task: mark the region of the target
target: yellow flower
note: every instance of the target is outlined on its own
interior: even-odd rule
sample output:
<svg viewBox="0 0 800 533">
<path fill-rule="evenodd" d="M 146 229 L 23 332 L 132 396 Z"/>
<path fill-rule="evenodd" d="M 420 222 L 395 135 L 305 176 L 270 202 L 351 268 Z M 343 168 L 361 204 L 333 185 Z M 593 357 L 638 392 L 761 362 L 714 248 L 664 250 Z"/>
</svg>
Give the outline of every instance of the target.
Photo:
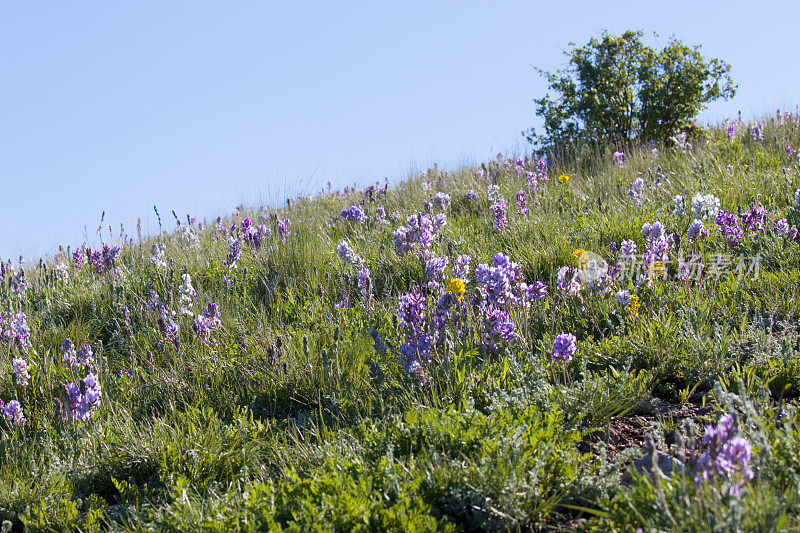
<svg viewBox="0 0 800 533">
<path fill-rule="evenodd" d="M 666 267 L 664 263 L 659 262 L 655 262 L 650 265 L 648 272 L 648 279 L 653 280 L 659 278 L 664 278 L 666 274 Z"/>
<path fill-rule="evenodd" d="M 578 264 L 580 256 L 584 253 L 585 249 L 577 249 L 572 252 L 572 257 L 573 263 Z"/>
<path fill-rule="evenodd" d="M 462 280 L 458 278 L 454 278 L 448 283 L 447 290 L 456 296 L 459 302 L 462 300 L 462 296 L 465 292 L 465 285 Z"/>
<path fill-rule="evenodd" d="M 639 302 L 639 297 L 635 295 L 630 295 L 630 300 L 627 309 L 628 314 L 630 317 L 634 317 L 638 315 L 638 311 L 641 305 Z"/>
<path fill-rule="evenodd" d="M 570 180 L 569 176 L 565 175 L 561 175 L 559 176 L 558 177 L 558 181 L 562 183 L 566 183 Z"/>
</svg>

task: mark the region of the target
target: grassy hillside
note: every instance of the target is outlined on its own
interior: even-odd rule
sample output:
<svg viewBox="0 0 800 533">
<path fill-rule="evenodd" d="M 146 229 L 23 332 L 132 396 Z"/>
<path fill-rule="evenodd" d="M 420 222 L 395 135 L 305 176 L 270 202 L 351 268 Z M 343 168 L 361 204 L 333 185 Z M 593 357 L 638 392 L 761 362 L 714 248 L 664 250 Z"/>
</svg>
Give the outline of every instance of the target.
<svg viewBox="0 0 800 533">
<path fill-rule="evenodd" d="M 796 529 L 800 527 L 800 413 L 800 328 L 798 324 L 800 192 L 800 117 L 788 115 L 760 124 L 727 123 L 692 140 L 614 154 L 614 147 L 541 159 L 505 158 L 453 172 L 430 171 L 401 183 L 297 199 L 281 209 L 240 210 L 227 219 L 203 223 L 175 218 L 178 228 L 148 239 L 103 233 L 104 249 L 72 248 L 50 263 L 3 266 L 0 356 L 0 516 L 16 529 L 169 531 L 356 530 L 444 531 L 571 528 L 623 531 Z"/>
</svg>

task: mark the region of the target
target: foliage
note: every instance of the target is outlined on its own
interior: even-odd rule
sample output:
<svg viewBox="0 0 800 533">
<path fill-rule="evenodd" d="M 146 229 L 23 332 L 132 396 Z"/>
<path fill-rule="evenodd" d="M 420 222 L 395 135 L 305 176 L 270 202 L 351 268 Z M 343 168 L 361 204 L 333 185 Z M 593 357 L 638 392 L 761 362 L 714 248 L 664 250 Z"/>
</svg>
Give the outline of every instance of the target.
<svg viewBox="0 0 800 533">
<path fill-rule="evenodd" d="M 537 134 L 533 128 L 525 135 L 530 142 L 550 148 L 585 143 L 608 142 L 621 147 L 632 142 L 664 141 L 677 134 L 680 128 L 689 124 L 709 101 L 734 97 L 736 87 L 730 75 L 730 66 L 720 59 L 705 60 L 700 52 L 700 46 L 687 46 L 673 37 L 663 49 L 657 51 L 642 42 L 642 32 L 628 31 L 619 36 L 602 33 L 600 38 L 593 38 L 584 46 L 565 51 L 569 67 L 554 72 L 538 71 L 546 79 L 553 94 L 535 100 L 536 114 L 544 120 L 544 134 Z"/>
</svg>

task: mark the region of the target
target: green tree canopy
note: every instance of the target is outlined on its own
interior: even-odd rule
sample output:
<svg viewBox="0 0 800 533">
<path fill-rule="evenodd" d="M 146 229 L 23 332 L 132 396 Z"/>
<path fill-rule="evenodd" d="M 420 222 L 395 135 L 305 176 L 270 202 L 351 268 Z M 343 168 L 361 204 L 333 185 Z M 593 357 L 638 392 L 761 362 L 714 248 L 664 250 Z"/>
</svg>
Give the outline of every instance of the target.
<svg viewBox="0 0 800 533">
<path fill-rule="evenodd" d="M 584 47 L 576 48 L 573 42 L 565 53 L 569 59 L 567 67 L 551 73 L 540 69 L 539 73 L 548 81 L 549 91 L 543 98 L 535 99 L 537 115 L 543 119 L 544 134 L 539 134 L 533 128 L 524 134 L 531 143 L 545 147 L 585 142 L 610 141 L 618 144 L 666 139 L 693 120 L 709 101 L 731 98 L 737 89 L 730 75 L 731 66 L 719 59 L 704 60 L 700 52 L 700 46 L 687 46 L 673 37 L 662 50 L 658 51 L 642 43 L 642 32 L 627 31 L 619 37 L 603 32 L 599 38 L 592 38 Z"/>
</svg>

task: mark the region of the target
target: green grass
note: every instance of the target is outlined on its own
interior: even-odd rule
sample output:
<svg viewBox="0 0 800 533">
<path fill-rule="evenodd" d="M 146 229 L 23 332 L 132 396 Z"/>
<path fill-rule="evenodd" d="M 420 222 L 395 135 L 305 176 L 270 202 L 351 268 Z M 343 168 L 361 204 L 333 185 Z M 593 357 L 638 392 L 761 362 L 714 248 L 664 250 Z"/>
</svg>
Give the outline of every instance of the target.
<svg viewBox="0 0 800 533">
<path fill-rule="evenodd" d="M 194 246 L 176 231 L 141 240 L 124 235 L 104 235 L 107 243 L 125 243 L 114 272 L 97 274 L 91 266 L 74 267 L 70 256 L 23 267 L 29 289 L 17 297 L 7 264 L 0 297 L 3 333 L 16 312 L 25 312 L 33 346 L 25 353 L 7 334 L 0 343 L 0 401 L 18 400 L 28 421 L 22 427 L 0 420 L 0 517 L 12 528 L 49 531 L 77 530 L 168 531 L 359 530 L 442 531 L 580 529 L 605 531 L 664 530 L 768 530 L 800 528 L 800 434 L 797 429 L 800 388 L 800 254 L 797 242 L 775 234 L 772 227 L 781 218 L 800 225 L 794 194 L 800 186 L 800 162 L 786 155 L 785 146 L 800 147 L 800 127 L 768 121 L 762 142 L 745 135 L 729 142 L 724 128 L 709 130 L 688 149 L 628 150 L 625 169 L 611 165 L 613 150 L 564 154 L 554 160 L 540 192 L 532 193 L 525 178 L 499 160 L 486 164 L 492 183 L 471 167 L 449 172 L 432 170 L 389 188 L 299 198 L 281 209 L 246 209 L 223 221 L 223 226 L 239 225 L 246 216 L 267 228 L 259 250 L 242 241 L 237 269 L 227 267 L 228 239 L 213 222 L 191 231 L 198 237 Z M 421 376 L 405 373 L 399 351 L 405 334 L 397 319 L 398 298 L 426 280 L 424 264 L 416 253 L 397 255 L 392 233 L 439 191 L 452 195 L 445 225 L 430 251 L 449 260 L 447 281 L 457 254 L 472 256 L 462 325 L 445 327 Z M 556 288 L 556 274 L 578 248 L 592 251 L 617 264 L 609 245 L 631 238 L 644 251 L 642 224 L 658 221 L 681 237 L 681 252 L 694 248 L 709 261 L 715 254 L 760 255 L 760 276 L 738 279 L 730 275 L 687 284 L 675 279 L 677 263 L 668 264 L 670 279 L 642 285 L 619 279 L 604 291 L 585 288 L 575 297 Z M 525 282 L 544 281 L 550 294 L 526 307 L 508 307 L 519 337 L 489 350 L 482 335 L 484 312 L 469 301 L 478 294 L 473 268 L 500 253 L 519 263 Z M 734 497 L 723 475 L 696 486 L 692 454 L 699 451 L 703 428 L 724 413 L 737 414 L 739 433 L 751 442 L 754 478 Z M 688 203 L 697 192 L 715 194 L 729 213 L 759 205 L 767 211 L 763 231 L 746 231 L 734 250 L 708 219 L 709 238 L 693 246 L 685 235 L 692 218 Z M 78 422 L 69 412 L 65 383 L 77 383 L 87 370 L 67 367 L 58 348 L 66 337 L 93 348 L 102 398 L 90 421 Z M 633 418 L 644 422 L 659 451 L 682 461 L 684 468 L 665 476 L 627 475 L 633 460 L 649 456 L 639 433 L 619 447 L 617 429 Z M 195 330 L 194 317 L 179 313 L 183 273 L 188 273 L 196 290 L 195 315 L 211 302 L 219 304 L 222 326 L 204 343 Z M 335 248 L 345 239 L 363 259 L 372 276 L 372 297 L 360 295 L 356 268 L 338 258 Z M 557 334 L 575 334 L 579 348 L 569 365 L 552 364 L 548 353 Z M 178 349 L 163 334 L 157 309 L 147 307 L 152 289 L 180 329 Z M 494 183 L 508 203 L 509 228 L 497 232 L 487 190 Z M 21 387 L 12 377 L 12 358 L 21 356 L 30 366 L 30 384 Z M 614 301 L 622 288 L 638 295 L 641 307 L 635 316 Z M 364 224 L 339 220 L 340 209 L 362 204 L 368 218 Z M 528 190 L 528 216 L 518 215 L 513 200 L 518 189 Z M 638 176 L 647 182 L 640 204 L 626 194 Z M 150 263 L 152 244 L 165 245 L 164 269 Z M 276 233 L 277 220 L 293 221 L 285 241 Z M 373 328 L 389 348 L 385 354 L 373 349 Z M 687 200 L 685 215 L 672 211 L 676 194 Z M 427 293 L 427 316 L 434 314 L 438 296 Z M 666 176 L 658 188 L 652 182 L 660 167 Z M 389 214 L 386 224 L 375 217 L 378 206 Z M 465 200 L 467 188 L 478 192 L 478 201 Z M 691 404 L 701 416 L 684 415 Z M 66 264 L 66 278 L 55 267 Z"/>
</svg>

